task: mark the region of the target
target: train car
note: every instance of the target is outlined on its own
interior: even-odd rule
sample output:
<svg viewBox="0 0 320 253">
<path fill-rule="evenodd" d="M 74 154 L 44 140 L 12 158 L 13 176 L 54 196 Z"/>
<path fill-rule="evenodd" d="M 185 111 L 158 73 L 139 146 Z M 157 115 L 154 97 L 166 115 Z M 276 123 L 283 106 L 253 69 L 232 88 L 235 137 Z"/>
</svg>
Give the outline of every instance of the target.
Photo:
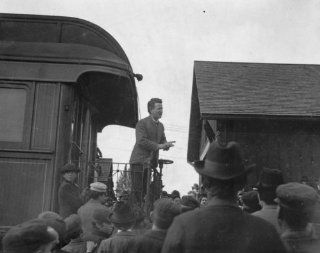
<svg viewBox="0 0 320 253">
<path fill-rule="evenodd" d="M 142 77 L 133 73 L 130 63 L 124 51 L 115 39 L 101 28 L 87 21 L 75 18 L 50 16 L 7 14 L 0 14 L 0 165 L 0 222 L 1 230 L 34 217 L 46 210 L 58 210 L 57 191 L 60 181 L 60 167 L 69 162 L 75 163 L 81 170 L 78 182 L 83 187 L 92 181 L 92 166 L 96 160 L 97 133 L 110 123 L 134 128 L 138 118 L 137 94 L 134 77 Z"/>
</svg>

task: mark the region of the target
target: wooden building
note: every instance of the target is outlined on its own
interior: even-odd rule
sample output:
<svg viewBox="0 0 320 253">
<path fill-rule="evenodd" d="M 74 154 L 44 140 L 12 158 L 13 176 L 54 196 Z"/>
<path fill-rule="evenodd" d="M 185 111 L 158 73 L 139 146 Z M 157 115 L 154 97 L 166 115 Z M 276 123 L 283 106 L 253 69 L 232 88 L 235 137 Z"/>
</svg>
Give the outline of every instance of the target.
<svg viewBox="0 0 320 253">
<path fill-rule="evenodd" d="M 134 77 L 128 58 L 116 40 L 104 30 L 89 22 L 74 18 L 46 16 L 0 14 L 0 188 L 0 227 L 11 226 L 36 216 L 44 210 L 57 210 L 57 190 L 60 183 L 60 167 L 69 162 L 75 163 L 81 170 L 78 183 L 83 187 L 92 181 L 93 175 L 92 165 L 95 161 L 97 133 L 107 125 L 113 124 L 134 127 L 138 119 L 137 95 Z"/>
<path fill-rule="evenodd" d="M 220 62 L 213 62 L 195 61 L 194 69 L 188 149 L 188 162 L 204 159 L 211 141 L 217 141 L 226 142 L 232 140 L 239 142 L 243 149 L 246 164 L 256 164 L 256 168 L 250 178 L 250 183 L 255 184 L 261 168 L 268 167 L 282 170 L 286 181 L 299 181 L 303 178 L 314 184 L 320 175 L 320 66 L 314 65 Z"/>
</svg>

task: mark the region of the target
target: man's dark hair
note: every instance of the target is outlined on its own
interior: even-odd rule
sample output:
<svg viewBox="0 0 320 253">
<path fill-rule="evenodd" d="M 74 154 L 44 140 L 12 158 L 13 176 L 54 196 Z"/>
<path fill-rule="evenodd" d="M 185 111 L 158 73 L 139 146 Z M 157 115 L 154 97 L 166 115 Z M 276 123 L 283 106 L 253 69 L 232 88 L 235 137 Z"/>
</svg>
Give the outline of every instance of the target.
<svg viewBox="0 0 320 253">
<path fill-rule="evenodd" d="M 172 199 L 179 198 L 180 198 L 180 192 L 177 190 L 173 190 L 171 194 L 170 195 Z"/>
<path fill-rule="evenodd" d="M 241 175 L 237 177 L 232 179 L 227 180 L 223 180 L 212 178 L 207 176 L 203 176 L 203 185 L 206 190 L 213 196 L 215 196 L 221 199 L 232 199 L 236 198 L 237 194 L 237 192 L 241 189 L 242 189 L 246 182 L 246 175 Z"/>
<path fill-rule="evenodd" d="M 95 200 L 99 198 L 101 196 L 107 194 L 104 192 L 100 192 L 89 190 L 89 195 L 91 199 L 95 199 Z"/>
<path fill-rule="evenodd" d="M 151 113 L 151 110 L 154 109 L 156 103 L 162 103 L 162 100 L 158 98 L 153 98 L 148 102 L 147 106 L 148 108 L 148 112 Z"/>
<path fill-rule="evenodd" d="M 309 222 L 310 222 L 310 217 L 307 212 L 303 212 L 298 210 L 294 210 L 282 207 L 281 205 L 279 211 L 278 215 L 278 219 L 281 220 L 285 221 L 290 228 L 294 230 L 304 230 Z"/>
<path fill-rule="evenodd" d="M 266 204 L 270 205 L 274 205 L 277 203 L 273 200 L 276 198 L 276 188 L 274 187 L 264 188 L 262 187 L 258 189 L 260 199 L 266 203 Z"/>
</svg>

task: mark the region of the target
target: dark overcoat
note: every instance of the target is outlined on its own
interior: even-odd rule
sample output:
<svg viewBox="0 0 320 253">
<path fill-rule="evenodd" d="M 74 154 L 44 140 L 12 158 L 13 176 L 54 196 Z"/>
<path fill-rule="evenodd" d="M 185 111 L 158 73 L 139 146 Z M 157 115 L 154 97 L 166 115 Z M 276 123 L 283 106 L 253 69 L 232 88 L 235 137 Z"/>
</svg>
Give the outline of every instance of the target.
<svg viewBox="0 0 320 253">
<path fill-rule="evenodd" d="M 98 200 L 90 199 L 87 203 L 80 207 L 78 211 L 78 214 L 81 220 L 82 232 L 83 230 L 82 238 L 86 241 L 92 240 L 91 236 L 92 238 L 93 233 L 95 233 L 95 229 L 93 225 L 94 220 L 93 215 L 96 210 L 100 209 L 104 210 L 108 210 L 108 207 L 107 207 L 99 202 Z"/>
<path fill-rule="evenodd" d="M 81 193 L 80 187 L 75 184 L 65 180 L 64 179 L 60 186 L 58 192 L 59 212 L 60 216 L 64 218 L 68 217 L 72 214 L 77 214 L 77 211 L 82 204 Z"/>
<path fill-rule="evenodd" d="M 149 158 L 151 163 L 151 167 L 157 167 L 158 158 L 159 154 L 158 144 L 162 144 L 166 142 L 166 139 L 164 131 L 164 126 L 160 121 L 156 122 L 149 116 L 142 119 L 137 123 L 136 128 L 136 142 L 134 146 L 133 150 L 131 154 L 130 163 L 139 163 L 144 164 Z"/>
<path fill-rule="evenodd" d="M 129 231 L 122 231 L 114 235 L 114 237 L 103 240 L 100 244 L 99 248 L 98 249 L 98 253 L 125 253 L 132 252 L 133 247 L 136 236 L 135 232 Z"/>
<path fill-rule="evenodd" d="M 320 240 L 318 236 L 315 232 L 313 227 L 310 223 L 305 230 L 297 231 L 292 230 L 288 229 L 288 230 L 283 232 L 281 236 L 288 253 L 316 253 L 320 252 Z"/>
<path fill-rule="evenodd" d="M 275 229 L 271 224 L 260 218 L 251 215 L 244 212 L 238 207 L 230 205 L 209 205 L 203 208 L 190 211 L 176 217 L 168 231 L 161 253 L 183 253 L 181 252 L 195 253 L 199 252 L 203 253 L 207 252 L 242 253 L 275 253 L 286 252 L 279 236 Z"/>
<path fill-rule="evenodd" d="M 166 233 L 166 231 L 162 230 L 161 231 L 157 230 L 149 230 L 142 235 L 141 235 L 136 238 L 135 244 L 133 248 L 134 250 L 131 252 L 138 253 L 161 253 L 161 250 L 165 239 Z"/>
</svg>

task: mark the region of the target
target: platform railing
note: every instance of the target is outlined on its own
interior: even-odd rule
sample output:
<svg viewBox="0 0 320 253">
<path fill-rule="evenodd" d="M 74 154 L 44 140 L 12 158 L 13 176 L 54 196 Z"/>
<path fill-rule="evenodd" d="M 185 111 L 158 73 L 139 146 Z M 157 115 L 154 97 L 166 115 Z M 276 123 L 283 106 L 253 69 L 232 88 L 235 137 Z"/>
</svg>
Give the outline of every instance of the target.
<svg viewBox="0 0 320 253">
<path fill-rule="evenodd" d="M 109 190 L 109 194 L 115 193 L 116 195 L 124 192 L 128 192 L 131 197 L 132 201 L 139 205 L 140 207 L 144 209 L 146 213 L 149 213 L 153 202 L 160 197 L 162 186 L 161 173 L 158 172 L 157 169 L 151 169 L 148 163 L 141 165 L 141 170 L 131 169 L 138 164 L 134 164 L 119 162 L 113 162 L 112 159 L 107 159 L 103 158 L 96 161 L 95 160 L 94 167 L 95 172 L 94 181 L 104 182 L 107 185 Z M 147 173 L 146 177 L 142 176 L 145 170 Z M 140 183 L 133 183 L 133 180 L 136 180 Z"/>
</svg>

